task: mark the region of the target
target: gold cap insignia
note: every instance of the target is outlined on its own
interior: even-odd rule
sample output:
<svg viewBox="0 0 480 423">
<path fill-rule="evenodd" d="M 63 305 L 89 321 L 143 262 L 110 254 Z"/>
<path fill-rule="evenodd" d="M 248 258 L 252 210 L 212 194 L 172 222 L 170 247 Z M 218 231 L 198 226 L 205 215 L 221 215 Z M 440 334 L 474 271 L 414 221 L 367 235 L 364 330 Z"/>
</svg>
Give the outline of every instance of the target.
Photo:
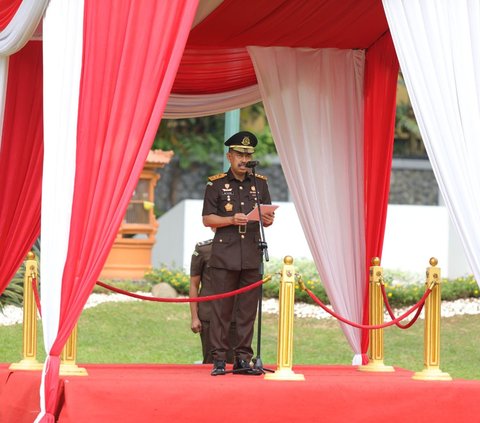
<svg viewBox="0 0 480 423">
<path fill-rule="evenodd" d="M 249 146 L 250 144 L 250 140 L 248 136 L 246 136 L 242 139 L 241 144 L 245 146 Z"/>
</svg>

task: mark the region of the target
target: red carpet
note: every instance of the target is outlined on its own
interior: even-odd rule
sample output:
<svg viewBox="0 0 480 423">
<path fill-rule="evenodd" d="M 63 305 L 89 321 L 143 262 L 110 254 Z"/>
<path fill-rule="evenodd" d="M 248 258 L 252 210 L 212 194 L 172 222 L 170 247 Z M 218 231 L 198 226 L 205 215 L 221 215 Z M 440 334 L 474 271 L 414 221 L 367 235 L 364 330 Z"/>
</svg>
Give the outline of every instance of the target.
<svg viewBox="0 0 480 423">
<path fill-rule="evenodd" d="M 194 422 L 228 423 L 249 422 L 368 422 L 471 422 L 480 420 L 480 381 L 455 380 L 450 382 L 425 382 L 411 380 L 412 372 L 400 369 L 393 373 L 378 374 L 360 372 L 349 366 L 295 366 L 294 372 L 304 374 L 306 382 L 267 381 L 262 377 L 231 375 L 210 377 L 210 365 L 84 365 L 90 375 L 86 377 L 62 377 L 63 395 L 58 412 L 58 423 L 81 423 Z M 0 365 L 0 423 L 31 423 L 38 412 L 40 372 L 10 372 L 6 365 Z"/>
</svg>

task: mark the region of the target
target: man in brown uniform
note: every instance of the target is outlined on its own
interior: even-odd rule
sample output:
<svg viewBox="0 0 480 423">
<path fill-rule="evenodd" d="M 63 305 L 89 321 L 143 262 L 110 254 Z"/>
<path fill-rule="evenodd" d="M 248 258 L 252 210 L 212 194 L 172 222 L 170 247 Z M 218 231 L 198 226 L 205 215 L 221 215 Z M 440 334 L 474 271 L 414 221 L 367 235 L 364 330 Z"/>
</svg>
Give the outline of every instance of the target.
<svg viewBox="0 0 480 423">
<path fill-rule="evenodd" d="M 190 298 L 202 297 L 212 295 L 214 291 L 211 283 L 209 262 L 210 261 L 213 238 L 196 244 L 191 260 L 190 271 L 190 283 L 189 294 Z M 213 363 L 211 352 L 212 349 L 209 338 L 209 334 L 211 310 L 211 302 L 190 302 L 191 320 L 191 328 L 192 332 L 200 334 L 204 364 L 209 363 Z M 236 325 L 234 317 L 231 323 L 229 332 L 230 338 L 230 345 L 235 345 L 235 339 Z M 231 346 L 227 352 L 227 363 L 233 363 L 233 351 Z"/>
<path fill-rule="evenodd" d="M 249 169 L 245 166 L 252 158 L 257 141 L 255 135 L 249 132 L 242 131 L 229 138 L 224 144 L 230 148 L 227 155 L 231 168 L 226 172 L 210 177 L 206 187 L 202 214 L 204 225 L 216 229 L 212 247 L 212 253 L 210 261 L 210 276 L 216 293 L 225 293 L 251 284 L 261 279 L 260 270 L 262 254 L 259 244 L 260 238 L 259 223 L 255 221 L 248 221 L 247 215 L 257 203 L 257 199 L 260 204 L 272 204 L 265 176 L 256 175 L 256 185 Z M 261 374 L 250 367 L 253 351 L 251 346 L 257 307 L 259 299 L 259 289 L 253 289 L 237 296 L 236 318 L 237 334 L 237 343 L 233 346 L 235 357 L 233 369 L 240 374 Z M 233 310 L 234 297 L 213 301 L 210 325 L 210 338 L 214 363 L 212 372 L 213 376 L 225 374 L 226 356 L 228 348 L 228 332 Z M 264 213 L 261 218 L 265 228 L 273 223 L 274 217 L 272 213 Z"/>
</svg>

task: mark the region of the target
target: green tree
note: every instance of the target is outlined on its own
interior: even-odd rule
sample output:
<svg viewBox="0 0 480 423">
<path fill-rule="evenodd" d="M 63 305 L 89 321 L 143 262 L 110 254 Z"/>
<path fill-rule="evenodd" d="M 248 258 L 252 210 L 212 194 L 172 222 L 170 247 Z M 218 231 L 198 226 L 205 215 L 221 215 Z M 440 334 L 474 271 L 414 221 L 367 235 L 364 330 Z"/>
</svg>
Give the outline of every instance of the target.
<svg viewBox="0 0 480 423">
<path fill-rule="evenodd" d="M 203 163 L 208 165 L 212 165 L 212 171 L 219 170 L 214 159 L 222 156 L 223 152 L 223 147 L 224 115 L 218 115 L 199 118 L 195 118 L 168 120 L 162 120 L 159 128 L 152 149 L 173 150 L 177 159 L 177 165 L 181 170 L 189 169 L 193 163 Z"/>
<path fill-rule="evenodd" d="M 156 135 L 152 149 L 173 150 L 175 154 L 174 159 L 168 164 L 168 170 L 171 177 L 168 183 L 168 199 L 171 206 L 175 205 L 178 201 L 181 177 L 186 171 L 195 174 L 206 172 L 205 176 L 223 171 L 224 143 L 224 136 L 225 114 L 196 118 L 166 120 L 162 121 Z M 255 158 L 260 159 L 270 154 L 275 154 L 276 152 L 270 129 L 266 121 L 265 112 L 261 102 L 241 110 L 240 129 L 250 131 L 256 134 L 259 143 L 256 149 Z"/>
<path fill-rule="evenodd" d="M 422 157 L 426 155 L 425 149 L 420 132 L 408 94 L 402 74 L 400 72 L 397 85 L 397 101 L 395 121 L 395 130 L 394 139 L 395 137 L 394 152 L 394 156 L 413 157 Z"/>
<path fill-rule="evenodd" d="M 152 147 L 154 149 L 173 150 L 178 161 L 179 169 L 190 169 L 194 163 L 209 165 L 212 172 L 220 171 L 224 153 L 224 136 L 225 114 L 195 118 L 168 120 L 162 120 Z M 240 124 L 241 130 L 247 130 L 255 133 L 259 141 L 255 155 L 257 159 L 269 154 L 275 154 L 276 151 L 270 129 L 266 121 L 265 112 L 262 103 L 258 103 L 241 110 L 241 120 Z"/>
</svg>

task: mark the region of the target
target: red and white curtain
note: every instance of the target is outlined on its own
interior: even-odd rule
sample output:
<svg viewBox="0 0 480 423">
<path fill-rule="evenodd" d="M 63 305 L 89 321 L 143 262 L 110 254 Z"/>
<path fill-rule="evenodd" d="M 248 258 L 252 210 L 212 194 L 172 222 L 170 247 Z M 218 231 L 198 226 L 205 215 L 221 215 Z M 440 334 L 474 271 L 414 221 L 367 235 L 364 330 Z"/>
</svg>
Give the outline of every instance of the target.
<svg viewBox="0 0 480 423">
<path fill-rule="evenodd" d="M 338 49 L 338 55 L 364 55 L 366 62 L 355 68 L 359 73 L 353 91 L 348 91 L 351 87 L 336 81 L 347 72 L 353 72 L 354 67 L 324 66 L 321 74 L 307 59 L 301 60 L 296 57 L 285 59 L 282 55 L 300 55 L 301 48 L 255 47 L 254 41 L 274 45 L 281 39 L 281 45 L 302 45 L 313 33 L 290 32 L 288 38 L 281 35 L 282 31 L 267 30 L 283 23 L 288 14 L 290 21 L 303 21 L 316 14 L 339 13 L 332 3 L 321 5 L 311 2 L 302 9 L 287 1 L 277 5 L 261 4 L 253 19 L 241 19 L 247 13 L 249 1 L 241 6 L 238 2 L 227 0 L 193 30 L 166 111 L 168 117 L 183 117 L 188 115 L 190 106 L 194 104 L 196 115 L 222 112 L 234 106 L 231 102 L 236 93 L 256 90 L 256 85 L 248 79 L 255 73 L 273 132 L 291 192 L 299 192 L 295 184 L 302 185 L 309 197 L 292 194 L 322 280 L 326 283 L 329 296 L 337 311 L 358 322 L 368 323 L 367 270 L 372 257 L 381 256 L 387 206 L 394 126 L 396 82 L 399 67 L 388 31 L 363 50 Z M 305 177 L 304 169 L 327 159 L 319 155 L 321 148 L 329 149 L 330 144 L 338 147 L 334 130 L 341 131 L 346 121 L 337 120 L 340 115 L 327 112 L 329 107 L 335 108 L 346 95 L 356 100 L 347 107 L 357 104 L 358 117 L 348 141 L 344 139 L 347 153 L 357 152 L 359 161 L 354 168 L 356 179 L 344 176 L 342 164 L 332 170 L 331 177 L 344 188 L 332 197 L 341 197 L 346 201 L 333 201 L 314 180 Z M 356 224 L 341 228 L 334 234 L 331 224 L 322 230 L 331 230 L 330 236 L 320 236 L 317 219 L 309 201 L 312 197 L 329 205 L 332 215 L 349 214 Z M 368 344 L 368 332 L 342 325 L 355 354 L 354 363 L 360 362 L 360 353 L 365 363 Z M 309 41 L 322 43 L 334 38 L 337 30 L 332 20 L 327 20 L 327 24 Z M 234 46 L 251 43 L 250 53 L 256 65 L 254 69 L 245 57 L 246 49 L 227 47 L 231 39 Z M 292 150 L 306 161 L 289 169 Z M 233 13 L 239 18 L 234 27 L 227 27 L 227 13 Z M 333 262 L 330 250 L 336 243 L 343 252 Z M 346 249 L 339 236 L 348 232 L 346 239 L 354 238 L 355 242 Z M 367 16 L 371 10 L 364 5 L 356 3 L 350 7 L 362 9 L 362 15 Z M 332 130 L 329 136 L 318 137 L 318 126 Z M 310 49 L 310 56 L 320 55 L 326 49 Z M 209 44 L 215 38 L 219 48 L 209 48 Z M 311 148 L 311 143 L 318 143 L 321 147 Z M 333 275 L 332 268 L 342 269 Z M 298 75 L 294 75 L 294 66 L 298 67 Z M 194 95 L 188 90 L 193 90 L 202 95 Z M 346 255 L 348 263 L 340 259 Z M 284 101 L 291 96 L 295 101 Z M 342 16 L 349 14 L 345 8 Z M 307 219 L 302 213 L 310 215 Z"/>
<path fill-rule="evenodd" d="M 134 8 L 129 0 L 93 7 L 90 0 L 82 1 L 50 1 L 44 22 L 45 150 L 42 220 L 42 275 L 48 286 L 42 286 L 45 315 L 46 348 L 54 358 L 74 324 L 102 266 L 127 203 L 172 86 L 174 93 L 169 100 L 166 117 L 197 116 L 220 112 L 259 101 L 260 95 L 256 73 L 245 46 L 252 38 L 271 44 L 279 42 L 301 48 L 301 43 L 324 43 L 336 36 L 336 24 L 332 21 L 305 36 L 298 29 L 279 39 L 279 32 L 269 30 L 289 18 L 289 25 L 312 16 L 320 17 L 336 12 L 333 3 L 322 5 L 310 0 L 303 9 L 285 1 L 276 8 L 266 3 L 256 8 L 257 20 L 237 19 L 238 28 L 227 28 L 223 39 L 218 38 L 218 24 L 205 31 L 205 21 L 223 25 L 223 13 L 234 11 L 239 18 L 248 14 L 245 5 L 231 0 L 203 0 L 194 21 L 197 25 L 190 35 L 191 44 L 182 57 L 182 52 L 193 17 L 196 1 L 178 1 L 171 7 L 147 4 Z M 357 261 L 368 263 L 372 251 L 380 256 L 386 206 L 389 166 L 388 160 L 383 168 L 371 159 L 373 140 L 380 146 L 391 144 L 393 81 L 398 67 L 381 60 L 387 48 L 378 41 L 371 43 L 366 32 L 357 42 L 366 46 L 366 67 L 358 66 L 358 56 L 362 50 L 339 49 L 344 55 L 354 57 L 356 79 L 348 96 L 353 97 L 358 119 L 351 121 L 358 132 L 346 136 L 354 146 L 354 178 L 346 182 L 341 174 L 338 182 L 359 201 L 338 204 L 337 210 L 352 214 L 355 224 L 353 238 L 360 247 L 342 272 L 354 272 L 354 308 L 347 297 L 343 275 L 331 283 L 330 294 L 332 303 L 350 310 L 346 313 L 356 320 L 368 319 L 365 297 L 365 269 Z M 347 334 L 355 353 L 366 352 L 366 334 L 348 329 Z M 359 3 L 351 3 L 351 9 L 371 20 L 373 28 L 383 25 L 375 21 L 378 11 Z M 326 245 L 311 243 L 320 271 L 326 275 L 330 270 L 322 264 Z M 373 128 L 375 108 L 383 110 L 387 122 L 380 132 Z M 341 126 L 330 117 L 321 123 L 332 131 L 326 149 Z M 27 4 L 39 17 L 38 6 L 16 0 L 17 11 Z M 304 230 L 315 235 L 315 227 L 305 219 Z M 32 35 L 39 21 L 23 27 Z M 139 20 L 161 23 L 140 28 Z M 374 88 L 378 77 L 386 78 L 380 89 Z M 317 82 L 311 74 L 309 83 L 321 86 L 323 75 Z M 380 197 L 375 187 L 378 180 L 383 181 Z M 289 179 L 308 183 L 300 174 Z M 390 149 L 384 147 L 385 155 L 374 156 L 389 158 Z M 363 178 L 360 156 L 364 150 Z M 207 45 L 215 39 L 215 46 Z"/>
<path fill-rule="evenodd" d="M 0 55 L 10 55 L 21 49 L 35 34 L 48 3 L 48 0 L 5 0 L 0 3 Z"/>
<path fill-rule="evenodd" d="M 58 375 L 61 351 L 83 308 L 104 264 L 158 128 L 177 70 L 194 16 L 198 0 L 180 0 L 165 2 L 137 1 L 51 0 L 43 22 L 45 101 L 45 148 L 42 211 L 42 282 L 41 291 L 45 348 L 48 354 L 42 378 L 41 412 L 36 421 L 53 422 L 58 383 Z"/>
<path fill-rule="evenodd" d="M 383 22 L 384 18 L 376 3 L 304 1 L 301 8 L 297 2 L 274 2 L 203 0 L 194 22 L 198 0 L 174 0 L 167 2 L 116 0 L 10 0 L 0 4 L 0 205 L 0 293 L 38 233 L 42 146 L 44 132 L 42 227 L 42 302 L 45 345 L 48 355 L 42 383 L 42 410 L 36 421 L 53 422 L 60 352 L 79 316 L 106 259 L 172 90 L 168 115 L 178 117 L 216 113 L 258 101 L 261 92 L 292 193 L 320 273 L 336 310 L 353 320 L 367 322 L 366 271 L 372 256 L 381 256 L 388 195 L 398 65 L 388 31 Z M 417 118 L 444 199 L 463 241 L 472 268 L 479 279 L 480 265 L 477 255 L 480 229 L 475 224 L 479 206 L 477 158 L 480 109 L 479 85 L 480 8 L 477 1 L 382 0 Z M 357 51 L 344 43 L 349 36 L 347 24 L 340 35 L 337 20 L 348 21 L 351 10 L 372 24 L 356 38 Z M 344 328 L 353 350 L 365 358 L 368 333 Z M 43 47 L 31 40 L 44 13 Z M 337 39 L 337 50 L 325 50 L 321 45 Z M 192 23 L 197 24 L 190 35 L 187 53 L 182 57 Z M 230 24 L 224 13 L 235 15 L 235 27 Z M 324 17 L 336 16 L 319 26 L 316 22 Z M 251 47 L 254 69 L 246 45 L 270 47 Z M 300 65 L 296 83 L 293 63 Z M 371 39 L 373 33 L 386 33 L 383 37 Z M 286 97 L 292 104 L 281 104 Z"/>
<path fill-rule="evenodd" d="M 259 84 L 267 115 L 288 184 L 308 243 L 327 293 L 336 312 L 353 321 L 360 322 L 362 318 L 365 286 L 365 239 L 363 181 L 363 93 L 365 54 L 363 50 L 315 49 L 296 49 L 280 47 L 249 47 L 259 80 Z M 361 355 L 361 332 L 346 325 L 343 329 L 352 348 L 356 354 Z"/>
<path fill-rule="evenodd" d="M 368 322 L 368 267 L 372 256 L 381 256 L 386 215 L 392 150 L 398 65 L 390 38 L 388 33 L 368 50 L 308 49 L 277 47 L 249 47 L 269 121 L 290 190 L 318 270 L 330 300 L 336 312 L 357 323 Z M 369 334 L 342 323 L 342 328 L 355 354 L 353 364 L 365 363 Z"/>
</svg>

